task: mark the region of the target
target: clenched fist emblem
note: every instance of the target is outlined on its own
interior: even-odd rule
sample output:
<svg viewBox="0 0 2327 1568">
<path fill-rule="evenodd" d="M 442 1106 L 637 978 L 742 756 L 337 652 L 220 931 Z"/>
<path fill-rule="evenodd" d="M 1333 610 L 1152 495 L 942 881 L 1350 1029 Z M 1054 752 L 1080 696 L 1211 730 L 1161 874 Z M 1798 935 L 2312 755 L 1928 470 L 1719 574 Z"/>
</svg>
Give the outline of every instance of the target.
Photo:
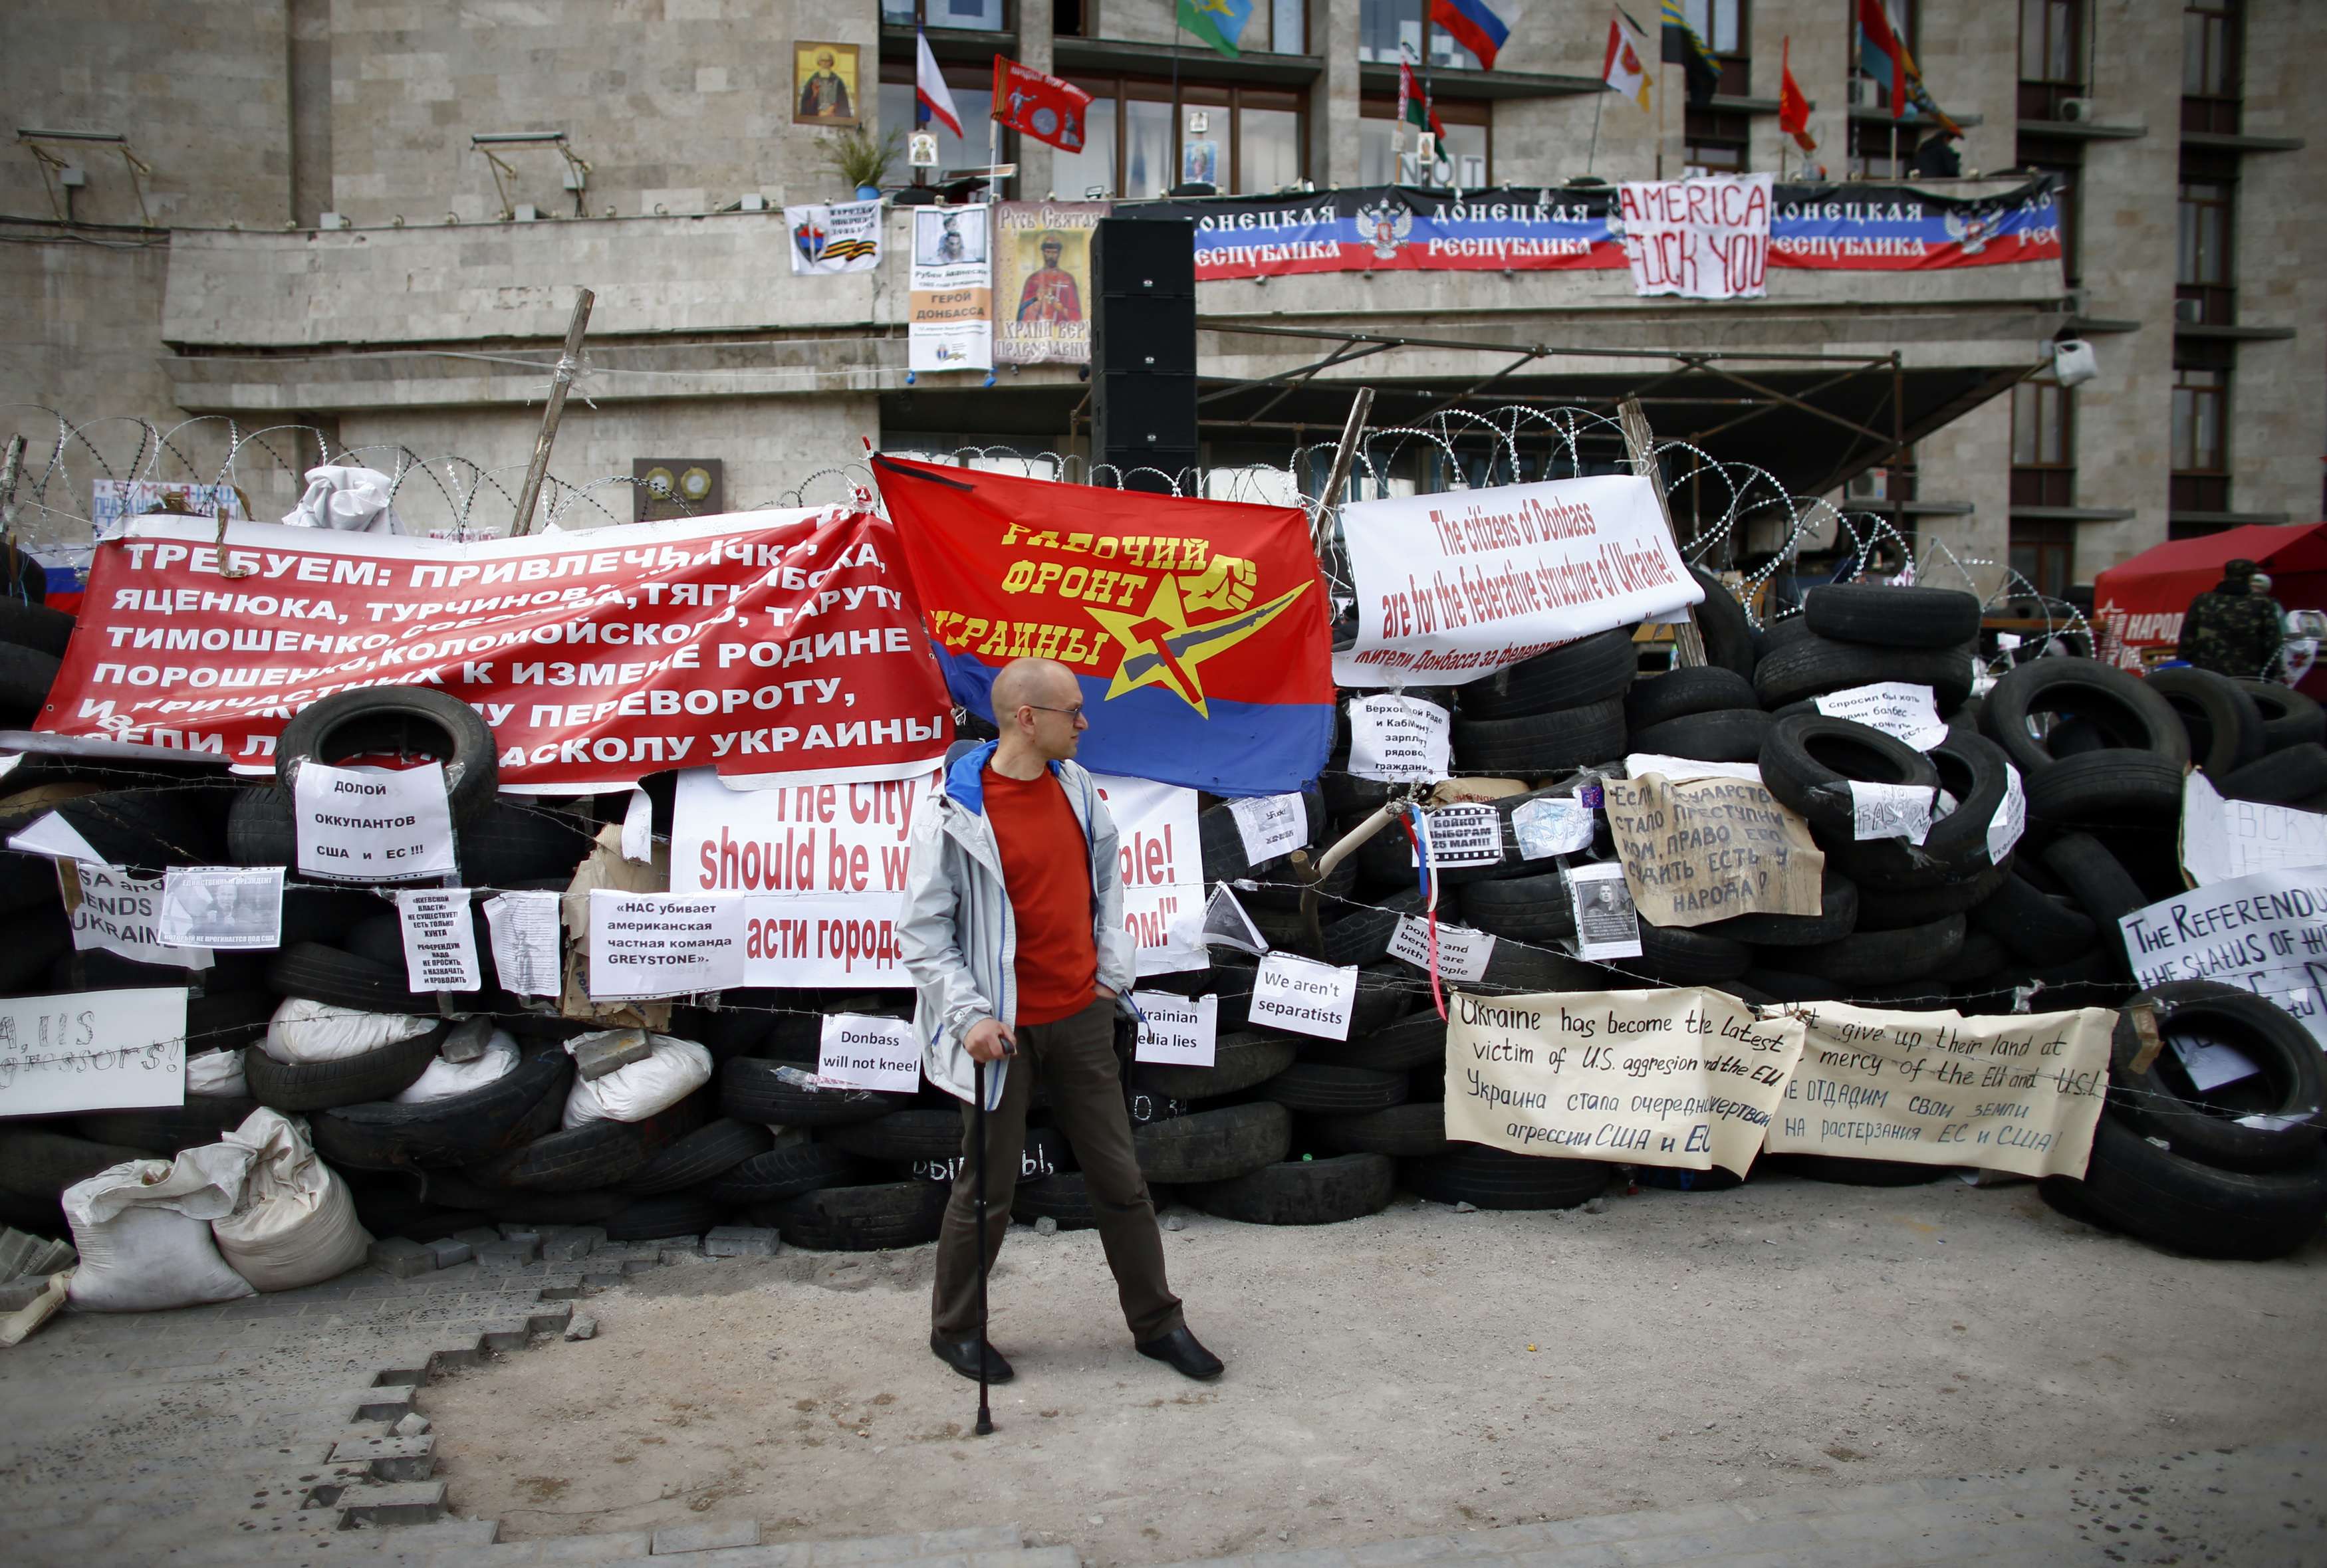
<svg viewBox="0 0 2327 1568">
<path fill-rule="evenodd" d="M 1200 574 L 1183 574 L 1180 577 L 1183 610 L 1218 610 L 1233 612 L 1248 608 L 1253 599 L 1258 575 L 1255 564 L 1247 559 L 1215 554 Z"/>
</svg>

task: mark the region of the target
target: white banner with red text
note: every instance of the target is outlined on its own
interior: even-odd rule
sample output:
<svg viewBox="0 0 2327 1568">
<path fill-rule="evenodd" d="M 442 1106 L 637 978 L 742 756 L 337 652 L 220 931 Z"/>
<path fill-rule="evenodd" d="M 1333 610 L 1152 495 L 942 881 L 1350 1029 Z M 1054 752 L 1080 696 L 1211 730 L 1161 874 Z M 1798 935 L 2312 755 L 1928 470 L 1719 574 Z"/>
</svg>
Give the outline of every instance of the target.
<svg viewBox="0 0 2327 1568">
<path fill-rule="evenodd" d="M 838 770 L 855 779 L 894 779 L 926 771 L 950 742 L 949 705 L 887 522 L 868 514 L 830 507 L 649 523 L 613 531 L 463 542 L 229 523 L 158 517 L 139 518 L 98 546 L 77 630 L 38 727 L 55 733 L 169 745 L 226 756 L 242 771 L 272 771 L 274 740 L 293 712 L 339 691 L 384 685 L 429 685 L 471 703 L 493 728 L 503 790 L 566 794 L 613 789 L 672 766 L 708 766 L 729 777 Z"/>
</svg>

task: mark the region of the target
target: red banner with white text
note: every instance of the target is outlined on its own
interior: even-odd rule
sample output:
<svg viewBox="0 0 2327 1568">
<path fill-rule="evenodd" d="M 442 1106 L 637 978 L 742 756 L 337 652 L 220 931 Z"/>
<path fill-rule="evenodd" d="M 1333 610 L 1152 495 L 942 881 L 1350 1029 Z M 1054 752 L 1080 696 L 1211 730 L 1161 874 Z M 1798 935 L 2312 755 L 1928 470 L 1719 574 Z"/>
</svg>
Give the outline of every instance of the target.
<svg viewBox="0 0 2327 1568">
<path fill-rule="evenodd" d="M 586 532 L 460 543 L 248 523 L 216 523 L 144 517 L 97 547 L 80 616 L 38 728 L 55 733 L 169 745 L 224 756 L 244 770 L 272 770 L 274 739 L 294 712 L 338 691 L 388 685 L 430 685 L 472 704 L 494 731 L 502 789 L 560 794 L 620 788 L 659 770 L 710 765 L 727 777 L 807 770 L 873 780 L 923 773 L 950 742 L 950 708 L 890 525 L 872 514 L 839 508 L 715 516 Z"/>
</svg>

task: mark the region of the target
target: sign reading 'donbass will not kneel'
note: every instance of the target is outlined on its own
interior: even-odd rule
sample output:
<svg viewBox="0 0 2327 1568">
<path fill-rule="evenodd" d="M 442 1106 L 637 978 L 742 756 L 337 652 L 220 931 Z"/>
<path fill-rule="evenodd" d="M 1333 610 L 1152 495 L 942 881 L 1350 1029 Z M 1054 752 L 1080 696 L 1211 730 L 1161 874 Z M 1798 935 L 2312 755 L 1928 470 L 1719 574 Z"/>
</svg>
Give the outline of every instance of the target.
<svg viewBox="0 0 2327 1568">
<path fill-rule="evenodd" d="M 920 1085 L 921 1051 L 911 1021 L 881 1016 L 842 1013 L 825 1016 L 821 1025 L 818 1078 L 829 1087 L 913 1094 Z"/>
<path fill-rule="evenodd" d="M 437 761 L 405 770 L 332 767 L 308 761 L 299 766 L 293 787 L 297 869 L 303 875 L 337 881 L 376 882 L 426 880 L 451 874 L 455 867 L 453 838 L 444 768 Z"/>
</svg>

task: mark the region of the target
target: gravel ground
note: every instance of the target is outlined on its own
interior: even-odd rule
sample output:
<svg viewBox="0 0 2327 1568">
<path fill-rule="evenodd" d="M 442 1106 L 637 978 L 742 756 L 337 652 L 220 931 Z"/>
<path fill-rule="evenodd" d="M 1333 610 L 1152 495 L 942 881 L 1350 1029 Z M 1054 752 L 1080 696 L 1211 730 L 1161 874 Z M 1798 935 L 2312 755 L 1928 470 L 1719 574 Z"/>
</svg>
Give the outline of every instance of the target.
<svg viewBox="0 0 2327 1568">
<path fill-rule="evenodd" d="M 1198 1386 L 1131 1353 L 1095 1234 L 1013 1232 L 994 1280 L 994 1339 L 1020 1373 L 995 1395 L 995 1434 L 971 1437 L 977 1392 L 927 1352 L 930 1250 L 692 1263 L 641 1274 L 582 1305 L 601 1322 L 593 1341 L 549 1344 L 430 1386 L 421 1396 L 458 1513 L 501 1520 L 504 1540 L 757 1516 L 773 1538 L 896 1532 L 1008 1518 L 1100 1566 L 1303 1547 L 1979 1470 L 2059 1464 L 2321 1433 L 2327 1358 L 2319 1295 L 2327 1243 L 2268 1265 L 2172 1257 L 2055 1216 L 2028 1185 L 1867 1190 L 1772 1177 L 1723 1194 L 1643 1190 L 1592 1213 L 1464 1213 L 1405 1199 L 1371 1219 L 1307 1230 L 1248 1227 L 1188 1213 L 1166 1249 L 1193 1328 L 1229 1365 L 1219 1384 Z"/>
</svg>

